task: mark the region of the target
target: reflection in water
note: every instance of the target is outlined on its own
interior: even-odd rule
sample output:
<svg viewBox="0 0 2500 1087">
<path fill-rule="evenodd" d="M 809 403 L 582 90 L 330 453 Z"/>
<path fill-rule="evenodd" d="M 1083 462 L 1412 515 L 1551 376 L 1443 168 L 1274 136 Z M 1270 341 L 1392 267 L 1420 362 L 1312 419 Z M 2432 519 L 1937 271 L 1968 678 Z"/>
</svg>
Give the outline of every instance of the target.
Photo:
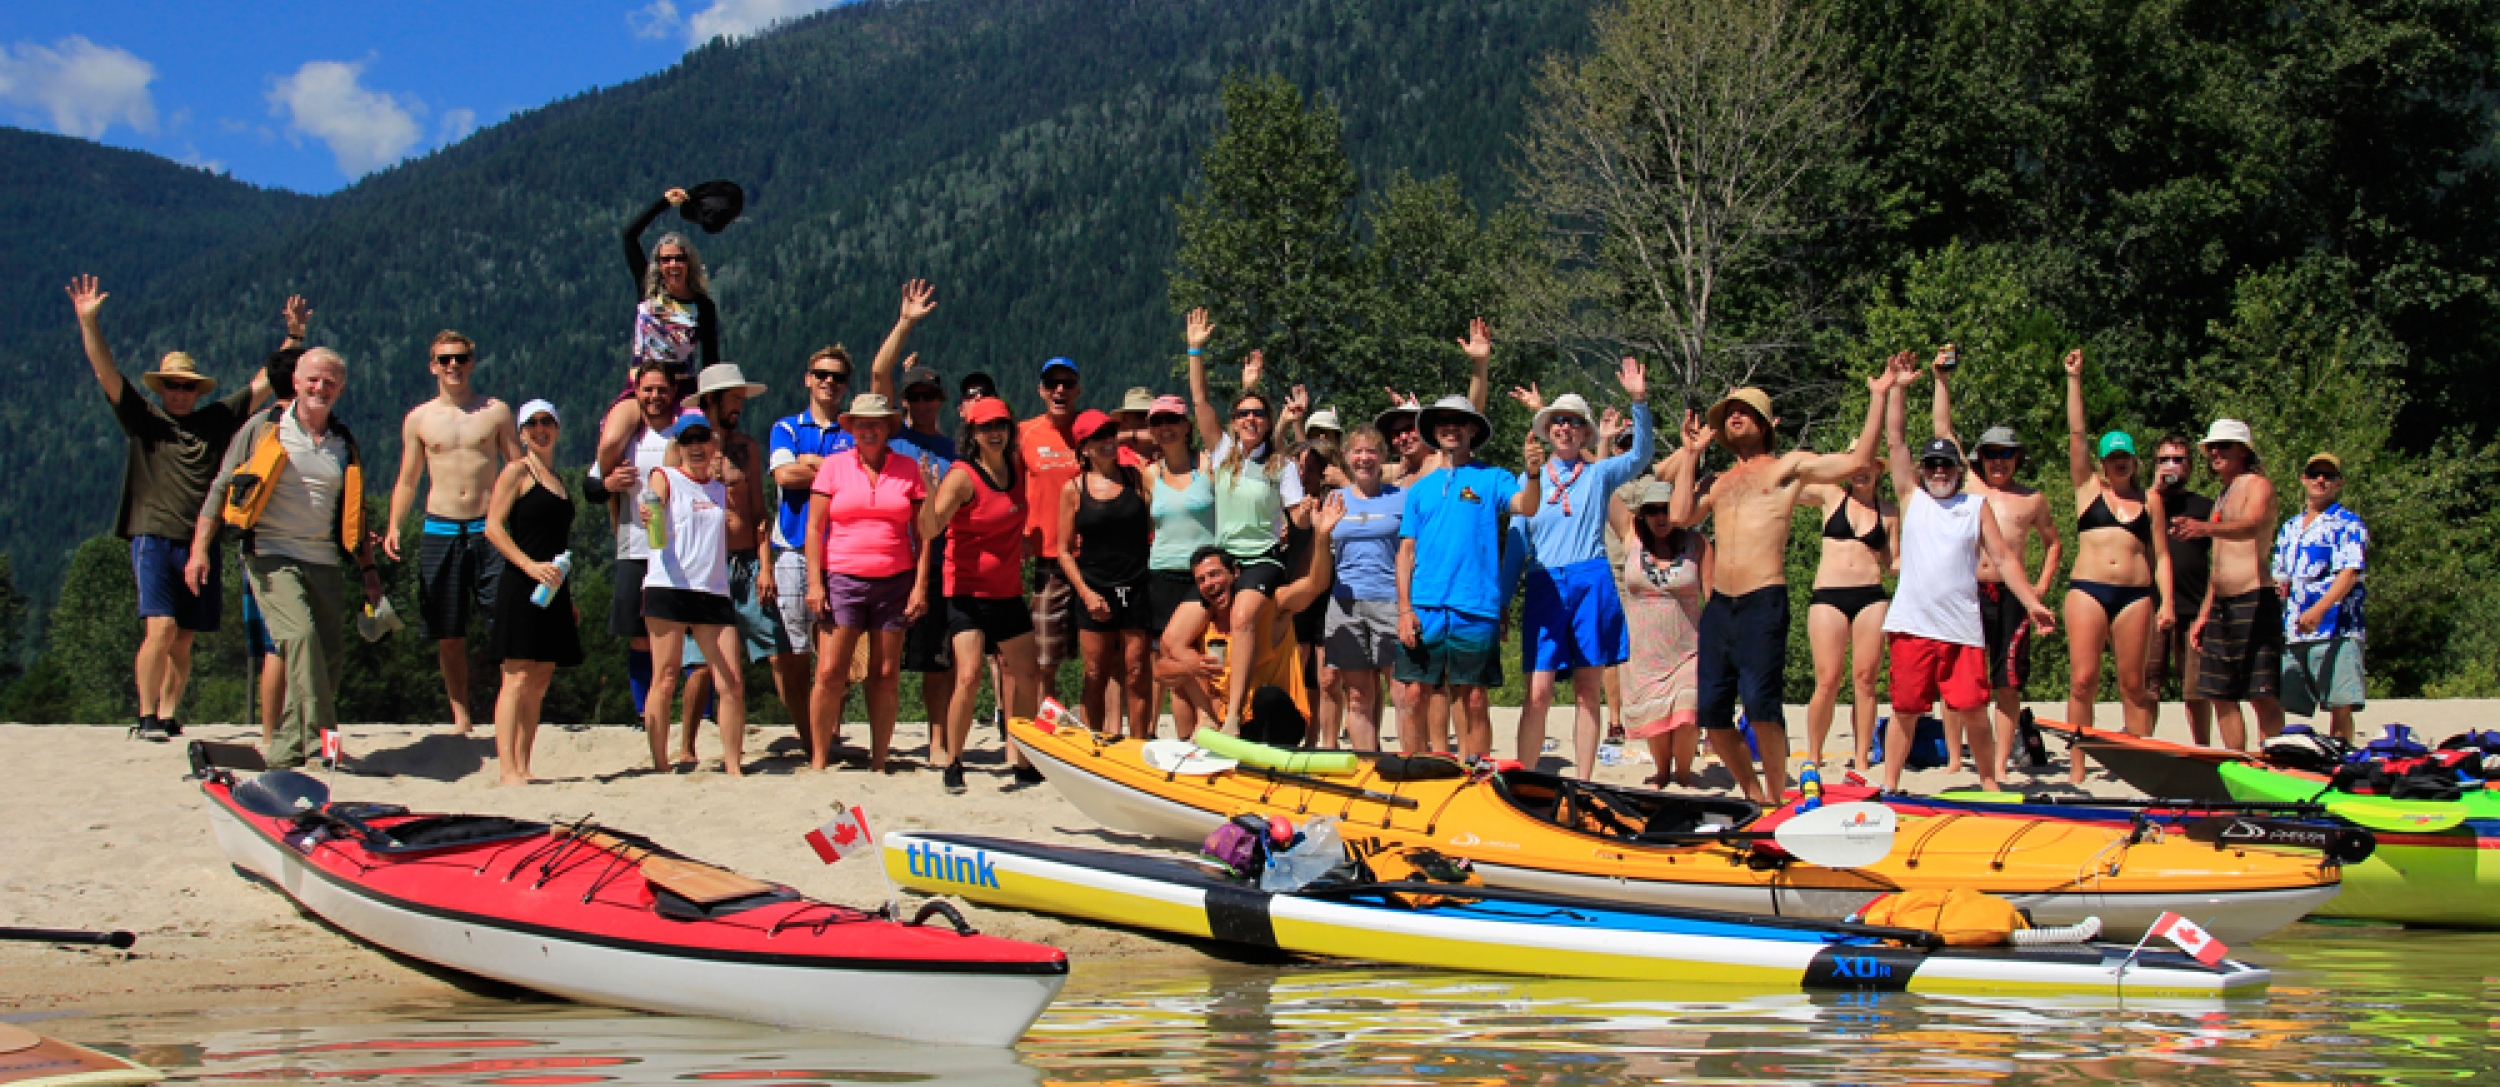
<svg viewBox="0 0 2500 1087">
<path fill-rule="evenodd" d="M 272 1009 L 47 1021 L 41 1029 L 132 1054 L 191 1082 L 342 1082 L 386 1084 L 899 1083 L 1589 1084 L 1647 1080 L 1816 1083 L 1908 1080 L 1999 1083 L 2144 1082 L 2492 1081 L 2500 1078 L 2500 934 L 2421 932 L 2382 927 L 2306 925 L 2260 944 L 2249 956 L 2278 971 L 2269 997 L 2228 1002 L 1814 995 L 1603 982 L 1478 977 L 1314 966 L 1273 969 L 1227 966 L 1141 978 L 1131 965 L 1080 966 L 1068 990 L 1016 1052 L 943 1049 L 835 1035 L 798 1034 L 733 1023 L 622 1014 L 559 1004 L 511 1004 L 474 1000 L 362 1010 L 350 1017 Z"/>
</svg>

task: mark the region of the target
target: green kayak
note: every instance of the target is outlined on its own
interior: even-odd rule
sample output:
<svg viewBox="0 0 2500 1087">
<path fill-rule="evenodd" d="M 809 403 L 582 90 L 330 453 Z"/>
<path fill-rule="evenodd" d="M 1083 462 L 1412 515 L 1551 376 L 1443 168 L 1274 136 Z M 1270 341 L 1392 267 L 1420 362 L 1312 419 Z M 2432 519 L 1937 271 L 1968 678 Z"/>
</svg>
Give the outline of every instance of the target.
<svg viewBox="0 0 2500 1087">
<path fill-rule="evenodd" d="M 2251 764 L 2231 763 L 2219 767 L 2223 782 L 2237 800 L 2321 803 L 2338 817 L 2373 830 L 2379 846 L 2369 860 L 2344 868 L 2343 890 L 2315 913 L 2320 916 L 2435 925 L 2500 928 L 2500 854 L 2500 793 L 2487 788 L 2456 801 L 2395 800 L 2329 790 L 2318 776 L 2271 770 Z"/>
</svg>

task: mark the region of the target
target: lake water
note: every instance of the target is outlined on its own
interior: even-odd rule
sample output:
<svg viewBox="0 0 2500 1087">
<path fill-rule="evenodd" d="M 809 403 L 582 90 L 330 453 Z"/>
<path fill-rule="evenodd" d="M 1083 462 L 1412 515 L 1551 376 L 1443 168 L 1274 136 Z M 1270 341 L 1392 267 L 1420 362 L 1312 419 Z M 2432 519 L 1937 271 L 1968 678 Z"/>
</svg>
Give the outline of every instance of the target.
<svg viewBox="0 0 2500 1087">
<path fill-rule="evenodd" d="M 964 1051 L 461 994 L 422 1003 L 313 1012 L 268 1004 L 37 1021 L 36 1028 L 155 1063 L 176 1082 L 438 1084 L 772 1083 L 1579 1084 L 1664 1081 L 1749 1083 L 2500 1082 L 2500 935 L 2305 923 L 2245 950 L 2241 956 L 2277 970 L 2269 996 L 2241 1001 L 1993 1000 L 1896 995 L 1857 997 L 1358 969 L 1332 964 L 1147 971 L 1081 964 L 1063 997 L 1014 1051 Z"/>
</svg>

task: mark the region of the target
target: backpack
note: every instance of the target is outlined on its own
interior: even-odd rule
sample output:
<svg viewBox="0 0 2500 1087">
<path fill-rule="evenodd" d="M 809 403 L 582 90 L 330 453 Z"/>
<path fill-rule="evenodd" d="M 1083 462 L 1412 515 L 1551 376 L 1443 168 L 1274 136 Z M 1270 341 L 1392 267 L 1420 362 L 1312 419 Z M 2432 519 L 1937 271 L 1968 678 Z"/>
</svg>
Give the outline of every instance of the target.
<svg viewBox="0 0 2500 1087">
<path fill-rule="evenodd" d="M 1225 868 L 1236 879 L 1256 880 L 1264 870 L 1269 852 L 1270 829 L 1267 820 L 1256 814 L 1235 815 L 1211 832 L 1202 844 L 1201 855 Z"/>
<path fill-rule="evenodd" d="M 2500 753 L 2500 730 L 2470 730 L 2450 737 L 2439 744 L 2439 750 L 2450 751 L 2473 749 L 2488 753 Z"/>
<path fill-rule="evenodd" d="M 1904 765 L 1906 770 L 1927 770 L 1947 765 L 1951 753 L 1947 750 L 1942 720 L 1931 716 L 1922 716 L 1915 724 L 1910 748 Z M 1885 760 L 1884 741 L 1889 734 L 1888 721 L 1879 720 L 1877 735 L 1870 746 L 1869 763 L 1879 765 Z"/>
</svg>

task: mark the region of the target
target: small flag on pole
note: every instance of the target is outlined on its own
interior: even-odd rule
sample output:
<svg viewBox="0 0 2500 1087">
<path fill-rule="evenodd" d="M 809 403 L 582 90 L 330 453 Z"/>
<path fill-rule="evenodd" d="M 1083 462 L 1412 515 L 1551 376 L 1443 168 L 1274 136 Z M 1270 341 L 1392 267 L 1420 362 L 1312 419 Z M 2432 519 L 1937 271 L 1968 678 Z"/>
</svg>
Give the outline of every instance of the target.
<svg viewBox="0 0 2500 1087">
<path fill-rule="evenodd" d="M 1054 698 L 1046 696 L 1041 700 L 1034 721 L 1048 731 L 1054 731 L 1059 728 L 1081 728 L 1084 724 L 1079 714 L 1065 706 Z"/>
<path fill-rule="evenodd" d="M 2176 913 L 2166 912 L 2154 923 L 2153 932 L 2168 939 L 2182 950 L 2209 966 L 2218 965 L 2228 953 L 2228 947 L 2190 920 Z"/>
<path fill-rule="evenodd" d="M 805 839 L 825 864 L 833 864 L 854 853 L 873 848 L 873 840 L 862 808 L 837 806 L 837 815 L 829 822 L 805 835 Z"/>
<path fill-rule="evenodd" d="M 331 769 L 336 769 L 342 758 L 342 745 L 338 731 L 334 729 L 326 729 L 321 731 L 322 758 Z"/>
</svg>

